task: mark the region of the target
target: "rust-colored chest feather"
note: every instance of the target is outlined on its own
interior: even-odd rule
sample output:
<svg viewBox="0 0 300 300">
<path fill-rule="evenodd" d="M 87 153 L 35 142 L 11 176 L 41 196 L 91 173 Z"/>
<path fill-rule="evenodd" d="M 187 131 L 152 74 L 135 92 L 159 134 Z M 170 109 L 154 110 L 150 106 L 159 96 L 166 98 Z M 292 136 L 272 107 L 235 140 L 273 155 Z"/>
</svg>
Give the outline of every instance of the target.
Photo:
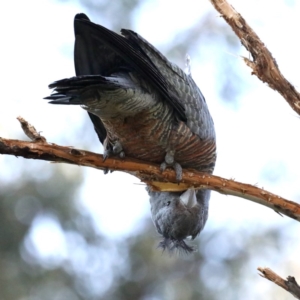
<svg viewBox="0 0 300 300">
<path fill-rule="evenodd" d="M 147 161 L 158 163 L 163 163 L 167 150 L 174 150 L 175 154 L 174 159 L 183 167 L 192 168 L 207 172 L 212 172 L 214 166 L 216 153 L 215 140 L 211 139 L 202 140 L 198 135 L 193 133 L 183 121 L 175 122 L 172 113 L 167 106 L 160 107 L 160 111 L 146 110 L 134 116 L 125 118 L 115 118 L 108 120 L 103 120 L 107 133 L 108 138 L 111 143 L 120 142 L 124 151 L 126 156 Z"/>
</svg>

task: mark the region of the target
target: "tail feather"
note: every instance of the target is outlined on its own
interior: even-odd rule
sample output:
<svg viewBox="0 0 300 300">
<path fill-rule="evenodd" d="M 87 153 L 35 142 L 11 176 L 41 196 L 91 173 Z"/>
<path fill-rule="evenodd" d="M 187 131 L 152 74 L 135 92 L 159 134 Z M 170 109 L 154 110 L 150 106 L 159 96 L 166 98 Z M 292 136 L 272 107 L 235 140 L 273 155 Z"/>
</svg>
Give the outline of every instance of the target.
<svg viewBox="0 0 300 300">
<path fill-rule="evenodd" d="M 63 94 L 59 94 L 58 93 L 54 94 L 44 98 L 44 99 L 48 100 L 52 100 L 48 102 L 51 104 L 61 104 L 66 105 L 70 104 L 75 105 L 81 105 L 82 103 L 78 97 L 71 96 L 67 96 Z"/>
<path fill-rule="evenodd" d="M 82 93 L 86 92 L 87 90 L 91 92 L 95 89 L 104 90 L 114 90 L 119 88 L 123 86 L 124 82 L 118 81 L 118 78 L 112 77 L 110 78 L 99 75 L 89 75 L 85 76 L 81 76 L 64 79 L 56 81 L 50 84 L 48 88 L 54 89 L 53 93 L 49 96 L 45 97 L 46 100 L 52 100 L 48 103 L 57 104 L 66 104 L 79 105 L 83 104 Z"/>
<path fill-rule="evenodd" d="M 79 88 L 80 87 L 86 87 L 100 84 L 101 83 L 107 83 L 111 82 L 106 77 L 99 75 L 83 75 L 85 76 L 81 76 L 73 77 L 56 81 L 50 84 L 48 88 L 53 89 L 56 91 L 61 90 L 67 90 L 73 87 Z"/>
</svg>

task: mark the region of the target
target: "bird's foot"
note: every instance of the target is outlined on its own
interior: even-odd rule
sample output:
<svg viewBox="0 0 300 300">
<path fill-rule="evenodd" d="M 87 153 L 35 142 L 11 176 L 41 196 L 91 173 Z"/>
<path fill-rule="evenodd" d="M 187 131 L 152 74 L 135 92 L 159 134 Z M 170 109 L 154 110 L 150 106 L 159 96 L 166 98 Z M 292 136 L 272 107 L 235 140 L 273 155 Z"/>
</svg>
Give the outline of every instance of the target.
<svg viewBox="0 0 300 300">
<path fill-rule="evenodd" d="M 167 167 L 170 167 L 174 169 L 176 175 L 176 179 L 179 183 L 181 181 L 182 177 L 182 169 L 181 165 L 174 160 L 174 156 L 175 152 L 172 150 L 168 150 L 165 157 L 165 160 L 162 164 L 161 162 L 160 169 L 162 173 Z"/>
<path fill-rule="evenodd" d="M 117 142 L 114 142 L 113 146 L 112 150 L 113 148 L 113 153 L 114 155 L 118 155 L 121 158 L 125 158 L 125 153 L 121 144 L 119 141 L 115 141 Z"/>
<path fill-rule="evenodd" d="M 119 156 L 121 158 L 125 158 L 125 153 L 120 142 L 118 141 L 116 141 L 112 143 L 108 146 L 108 144 L 105 148 L 103 156 L 103 161 L 105 161 L 108 157 L 113 156 Z"/>
<path fill-rule="evenodd" d="M 123 158 L 125 157 L 125 153 L 120 142 L 118 141 L 117 141 L 112 144 L 108 145 L 106 145 L 103 156 L 103 163 L 108 157 L 115 156 L 120 156 L 118 157 Z M 104 171 L 104 174 L 108 174 L 110 171 L 112 174 L 113 170 L 109 170 L 107 167 Z"/>
</svg>

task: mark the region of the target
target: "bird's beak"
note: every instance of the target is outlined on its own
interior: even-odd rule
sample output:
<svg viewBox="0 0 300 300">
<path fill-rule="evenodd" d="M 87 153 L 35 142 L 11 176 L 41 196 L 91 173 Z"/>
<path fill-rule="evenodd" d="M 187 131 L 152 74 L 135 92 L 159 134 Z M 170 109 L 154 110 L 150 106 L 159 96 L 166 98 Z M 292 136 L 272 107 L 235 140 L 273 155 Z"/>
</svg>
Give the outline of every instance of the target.
<svg viewBox="0 0 300 300">
<path fill-rule="evenodd" d="M 186 206 L 190 208 L 196 205 L 197 202 L 195 190 L 193 189 L 189 189 L 182 193 L 182 195 L 180 197 L 181 202 Z"/>
</svg>

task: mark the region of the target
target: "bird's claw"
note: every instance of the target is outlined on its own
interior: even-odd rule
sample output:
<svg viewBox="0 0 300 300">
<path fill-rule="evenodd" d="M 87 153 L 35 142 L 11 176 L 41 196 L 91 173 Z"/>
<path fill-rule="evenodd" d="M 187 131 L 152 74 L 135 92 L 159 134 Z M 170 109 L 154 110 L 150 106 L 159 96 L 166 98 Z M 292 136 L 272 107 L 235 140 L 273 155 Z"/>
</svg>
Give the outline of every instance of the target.
<svg viewBox="0 0 300 300">
<path fill-rule="evenodd" d="M 125 152 L 124 154 L 123 148 L 120 142 L 119 141 L 115 141 L 112 148 L 112 153 L 115 155 L 119 154 L 120 159 L 121 158 L 124 158 L 125 156 Z"/>
<path fill-rule="evenodd" d="M 117 141 L 111 146 L 112 145 L 105 147 L 105 148 L 103 156 L 103 163 L 108 157 L 113 156 L 118 156 L 122 159 L 125 158 L 125 153 L 123 150 L 121 143 L 118 141 Z M 109 170 L 109 168 L 107 168 L 104 170 L 104 174 L 106 174 L 110 172 L 113 172 L 113 170 Z"/>
<path fill-rule="evenodd" d="M 118 156 L 123 159 L 124 157 L 125 159 L 125 153 L 120 142 L 119 141 L 115 141 L 112 145 L 105 147 L 104 153 L 103 156 L 103 161 L 105 161 L 108 157 L 113 156 Z"/>
<path fill-rule="evenodd" d="M 180 164 L 175 161 L 174 160 L 174 151 L 169 151 L 166 153 L 165 160 L 162 164 L 161 162 L 160 168 L 161 172 L 165 171 L 166 168 L 169 167 L 173 168 L 175 172 L 176 176 L 176 181 L 179 182 L 181 181 L 182 177 L 182 168 Z"/>
<path fill-rule="evenodd" d="M 173 167 L 175 171 L 176 175 L 176 181 L 179 182 L 182 180 L 182 168 L 180 164 L 176 162 L 174 162 Z"/>
</svg>

